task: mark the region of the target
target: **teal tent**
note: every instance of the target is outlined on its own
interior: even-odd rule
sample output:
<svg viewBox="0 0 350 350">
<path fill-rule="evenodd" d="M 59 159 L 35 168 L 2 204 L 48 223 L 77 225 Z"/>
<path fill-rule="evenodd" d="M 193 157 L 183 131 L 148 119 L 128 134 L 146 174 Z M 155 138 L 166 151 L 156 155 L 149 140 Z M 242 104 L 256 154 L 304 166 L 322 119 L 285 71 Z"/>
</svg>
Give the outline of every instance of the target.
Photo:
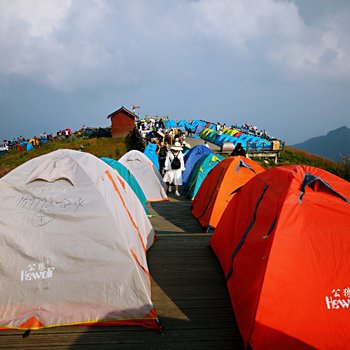
<svg viewBox="0 0 350 350">
<path fill-rule="evenodd" d="M 203 181 L 208 174 L 211 170 L 213 168 L 220 162 L 225 158 L 215 153 L 211 153 L 201 157 L 195 164 L 193 168 L 187 181 L 187 191 L 186 196 L 192 200 L 194 199 Z"/>
<path fill-rule="evenodd" d="M 101 160 L 102 160 L 109 165 L 120 174 L 120 175 L 129 185 L 135 193 L 136 195 L 139 199 L 144 208 L 147 215 L 151 215 L 146 205 L 147 201 L 146 197 L 139 184 L 135 178 L 131 173 L 124 165 L 119 162 L 115 160 L 110 158 L 102 157 Z"/>
</svg>

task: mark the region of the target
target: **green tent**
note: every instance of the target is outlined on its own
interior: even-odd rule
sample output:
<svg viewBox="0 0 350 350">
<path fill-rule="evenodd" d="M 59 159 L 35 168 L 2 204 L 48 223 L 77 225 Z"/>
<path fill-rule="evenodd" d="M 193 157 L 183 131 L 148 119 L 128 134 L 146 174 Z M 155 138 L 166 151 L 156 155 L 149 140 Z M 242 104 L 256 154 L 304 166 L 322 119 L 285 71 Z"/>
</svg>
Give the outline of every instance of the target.
<svg viewBox="0 0 350 350">
<path fill-rule="evenodd" d="M 211 153 L 206 155 L 205 155 L 198 160 L 195 164 L 193 168 L 187 181 L 188 187 L 187 191 L 186 196 L 192 200 L 194 199 L 203 181 L 212 168 L 213 168 L 220 162 L 225 158 L 215 153 Z"/>
<path fill-rule="evenodd" d="M 208 128 L 203 130 L 202 131 L 199 135 L 200 137 L 205 139 L 206 136 L 211 133 L 215 131 L 213 130 Z"/>
<path fill-rule="evenodd" d="M 208 134 L 204 137 L 204 139 L 210 142 L 214 143 L 215 140 L 217 136 L 218 135 L 216 131 L 215 131 L 213 132 L 212 132 Z"/>
<path fill-rule="evenodd" d="M 115 160 L 110 158 L 102 157 L 101 160 L 102 160 L 109 165 L 120 174 L 121 177 L 125 180 L 135 193 L 138 198 L 143 206 L 145 211 L 147 215 L 151 215 L 146 205 L 147 201 L 147 200 L 144 193 L 139 184 L 135 178 L 132 174 L 124 165 L 119 162 Z"/>
<path fill-rule="evenodd" d="M 225 132 L 225 133 L 231 136 L 233 136 L 240 131 L 236 129 L 230 129 Z"/>
</svg>

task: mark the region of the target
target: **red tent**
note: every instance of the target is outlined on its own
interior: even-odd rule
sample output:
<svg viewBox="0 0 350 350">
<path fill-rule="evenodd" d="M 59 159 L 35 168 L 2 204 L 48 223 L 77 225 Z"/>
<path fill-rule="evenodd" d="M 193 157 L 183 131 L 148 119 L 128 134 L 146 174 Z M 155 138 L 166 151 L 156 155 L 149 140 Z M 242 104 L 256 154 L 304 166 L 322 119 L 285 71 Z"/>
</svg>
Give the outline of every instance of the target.
<svg viewBox="0 0 350 350">
<path fill-rule="evenodd" d="M 211 241 L 211 245 L 221 264 L 225 275 L 234 311 L 245 345 L 255 349 L 350 349 L 350 183 L 321 169 L 305 166 L 282 166 L 258 174 L 245 185 L 230 202 L 217 227 Z"/>
</svg>

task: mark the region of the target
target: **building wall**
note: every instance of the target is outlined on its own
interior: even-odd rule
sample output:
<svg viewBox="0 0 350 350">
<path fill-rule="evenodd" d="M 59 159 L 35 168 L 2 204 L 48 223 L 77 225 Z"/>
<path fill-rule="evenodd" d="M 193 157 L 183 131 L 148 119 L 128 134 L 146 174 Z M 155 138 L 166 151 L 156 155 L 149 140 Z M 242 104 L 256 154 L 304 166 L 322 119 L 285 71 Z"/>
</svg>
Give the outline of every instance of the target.
<svg viewBox="0 0 350 350">
<path fill-rule="evenodd" d="M 127 113 L 126 113 L 122 111 L 117 114 L 112 116 L 111 115 L 112 129 L 112 137 L 124 137 L 128 135 L 130 131 L 134 128 L 134 119 L 130 117 Z"/>
</svg>

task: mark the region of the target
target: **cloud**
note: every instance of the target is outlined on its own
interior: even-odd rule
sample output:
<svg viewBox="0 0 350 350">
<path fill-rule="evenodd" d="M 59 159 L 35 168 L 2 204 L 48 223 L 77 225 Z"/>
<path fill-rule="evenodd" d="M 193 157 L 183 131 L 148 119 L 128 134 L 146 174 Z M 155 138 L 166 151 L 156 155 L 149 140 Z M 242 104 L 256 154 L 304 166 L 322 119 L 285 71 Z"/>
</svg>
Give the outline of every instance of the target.
<svg viewBox="0 0 350 350">
<path fill-rule="evenodd" d="M 298 14 L 296 6 L 292 3 L 268 0 L 255 1 L 249 0 L 232 1 L 228 0 L 217 1 L 207 0 L 202 0 L 195 4 L 196 10 L 196 27 L 205 34 L 224 41 L 236 49 L 245 51 L 250 49 L 251 44 L 258 40 L 269 38 L 273 40 L 277 38 L 282 38 L 287 40 L 301 34 L 300 29 L 303 25 L 301 18 Z"/>
<path fill-rule="evenodd" d="M 234 49 L 236 53 L 265 57 L 272 63 L 280 65 L 288 73 L 306 75 L 322 78 L 350 78 L 350 61 L 349 28 L 348 24 L 350 11 L 342 15 L 336 14 L 331 18 L 324 16 L 324 22 L 316 22 L 317 26 L 306 25 L 295 3 L 287 1 L 264 0 L 256 1 L 251 0 L 233 1 L 226 0 L 220 1 L 203 0 L 196 3 L 199 15 L 196 19 L 196 28 L 209 37 L 223 41 Z"/>
<path fill-rule="evenodd" d="M 15 30 L 14 23 L 19 29 L 21 26 L 26 28 L 26 35 L 29 37 L 48 37 L 53 32 L 58 29 L 68 12 L 71 6 L 72 0 L 47 1 L 33 0 L 25 1 L 27 0 L 13 0 L 9 1 L 5 0 L 0 0 L 1 16 L 1 22 L 0 26 L 2 36 L 4 33 L 10 34 L 7 30 L 11 28 Z"/>
<path fill-rule="evenodd" d="M 337 15 L 326 23 L 321 24 L 315 28 L 305 26 L 302 32 L 302 36 L 280 44 L 277 48 L 268 53 L 268 57 L 273 61 L 286 67 L 294 72 L 303 74 L 320 79 L 350 79 L 350 60 L 349 29 L 345 24 L 349 17 L 349 12 L 346 17 Z"/>
<path fill-rule="evenodd" d="M 213 50 L 224 48 L 224 53 L 233 59 L 249 57 L 259 64 L 277 65 L 287 75 L 299 74 L 302 79 L 306 76 L 322 79 L 348 79 L 350 75 L 350 50 L 348 42 L 349 29 L 346 25 L 349 16 L 337 14 L 320 22 L 307 25 L 300 14 L 297 5 L 291 1 L 263 0 L 201 0 L 197 1 L 179 0 L 162 1 L 158 0 L 109 1 L 101 0 L 11 0 L 0 0 L 0 49 L 2 53 L 0 60 L 0 77 L 5 78 L 12 75 L 24 76 L 60 91 L 71 92 L 76 90 L 110 86 L 128 88 L 145 84 L 156 84 L 164 80 L 193 79 L 200 73 L 200 61 L 210 61 Z"/>
</svg>

